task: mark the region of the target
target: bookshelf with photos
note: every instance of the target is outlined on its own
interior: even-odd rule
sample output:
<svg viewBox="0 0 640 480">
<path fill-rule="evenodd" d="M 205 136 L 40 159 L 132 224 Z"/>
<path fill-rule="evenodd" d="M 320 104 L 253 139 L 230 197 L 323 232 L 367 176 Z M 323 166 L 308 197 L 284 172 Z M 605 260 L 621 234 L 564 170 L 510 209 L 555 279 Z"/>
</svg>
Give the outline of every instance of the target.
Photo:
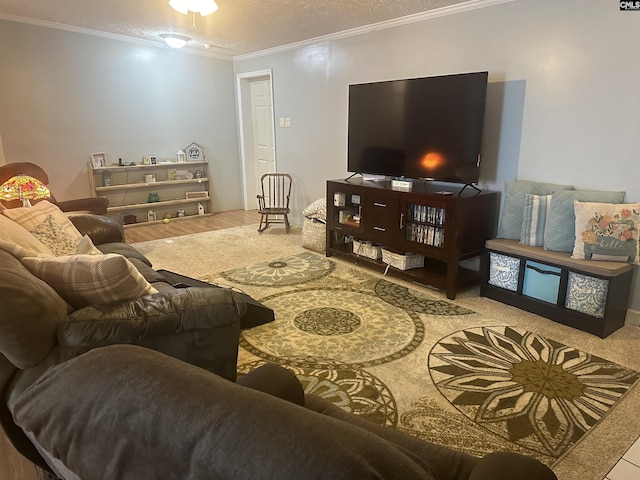
<svg viewBox="0 0 640 480">
<path fill-rule="evenodd" d="M 108 212 L 117 212 L 123 215 L 126 227 L 144 223 L 161 222 L 166 218 L 179 219 L 197 215 L 211 215 L 212 209 L 210 190 L 209 166 L 207 159 L 181 162 L 173 161 L 161 161 L 151 164 L 144 163 L 131 165 L 110 164 L 102 166 L 92 162 L 88 162 L 88 178 L 92 196 L 106 197 L 109 201 Z"/>
</svg>

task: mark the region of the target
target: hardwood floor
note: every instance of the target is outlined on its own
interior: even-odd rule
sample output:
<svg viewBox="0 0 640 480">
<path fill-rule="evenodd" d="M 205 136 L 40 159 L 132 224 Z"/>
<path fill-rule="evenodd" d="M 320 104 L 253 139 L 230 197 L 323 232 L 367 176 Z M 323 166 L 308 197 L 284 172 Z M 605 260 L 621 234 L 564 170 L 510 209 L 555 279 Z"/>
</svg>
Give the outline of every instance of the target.
<svg viewBox="0 0 640 480">
<path fill-rule="evenodd" d="M 195 216 L 177 219 L 172 219 L 167 223 L 153 223 L 149 225 L 143 224 L 132 225 L 125 228 L 125 236 L 127 243 L 134 243 L 190 234 L 254 224 L 258 224 L 260 220 L 260 214 L 255 210 L 233 210 L 235 211 L 218 212 L 208 216 Z"/>
<path fill-rule="evenodd" d="M 39 480 L 39 476 L 33 464 L 16 451 L 1 429 L 0 430 L 0 480 Z"/>
<path fill-rule="evenodd" d="M 128 243 L 133 243 L 203 232 L 256 224 L 256 229 L 261 217 L 256 210 L 234 210 L 236 211 L 221 212 L 201 217 L 196 216 L 182 219 L 173 219 L 168 223 L 154 223 L 149 225 L 141 224 L 125 228 L 125 238 Z M 0 480 L 38 480 L 39 476 L 32 464 L 19 454 L 0 430 Z"/>
</svg>

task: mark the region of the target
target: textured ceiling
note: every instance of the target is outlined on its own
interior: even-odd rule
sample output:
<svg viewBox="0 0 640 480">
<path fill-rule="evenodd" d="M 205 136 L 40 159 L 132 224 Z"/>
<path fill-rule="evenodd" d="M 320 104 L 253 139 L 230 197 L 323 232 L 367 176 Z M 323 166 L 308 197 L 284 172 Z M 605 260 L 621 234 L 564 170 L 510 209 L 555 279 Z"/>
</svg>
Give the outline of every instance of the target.
<svg viewBox="0 0 640 480">
<path fill-rule="evenodd" d="M 448 6 L 465 3 L 469 0 L 216 0 L 219 10 L 206 17 L 183 15 L 171 8 L 166 0 L 0 0 L 0 18 L 45 24 L 49 22 L 162 43 L 159 35 L 163 33 L 179 33 L 192 39 L 188 47 L 231 56 L 240 55 L 285 45 Z"/>
</svg>

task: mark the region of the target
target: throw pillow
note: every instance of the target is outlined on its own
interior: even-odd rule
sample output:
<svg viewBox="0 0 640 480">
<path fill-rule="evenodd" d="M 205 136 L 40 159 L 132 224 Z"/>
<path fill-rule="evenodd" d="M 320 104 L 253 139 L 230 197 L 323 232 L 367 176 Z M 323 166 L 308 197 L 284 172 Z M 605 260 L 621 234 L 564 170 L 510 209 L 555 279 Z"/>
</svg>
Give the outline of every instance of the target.
<svg viewBox="0 0 640 480">
<path fill-rule="evenodd" d="M 571 253 L 573 249 L 576 239 L 575 230 L 575 223 L 574 200 L 586 202 L 611 203 L 623 203 L 626 192 L 579 190 L 572 191 L 558 191 L 553 194 L 551 204 L 548 213 L 547 228 L 545 229 L 544 244 L 544 248 L 548 250 Z"/>
<path fill-rule="evenodd" d="M 631 263 L 639 263 L 639 243 L 638 226 L 640 222 L 640 203 L 628 204 L 613 204 L 574 201 L 576 238 L 572 258 L 580 259 L 616 261 Z"/>
<path fill-rule="evenodd" d="M 519 240 L 521 235 L 525 198 L 525 194 L 548 195 L 560 190 L 572 190 L 574 187 L 570 185 L 566 185 L 529 181 L 515 180 L 505 182 L 504 202 L 503 203 L 500 222 L 498 230 L 498 238 Z"/>
<path fill-rule="evenodd" d="M 46 232 L 49 231 L 55 234 L 62 230 L 71 238 L 75 240 L 74 253 L 82 236 L 73 224 L 57 206 L 45 200 L 43 200 L 31 207 L 21 207 L 3 210 L 1 213 L 23 227 L 30 232 L 34 232 L 43 222 L 54 223 L 61 227 L 54 232 L 46 225 L 39 229 L 39 240 L 41 241 L 46 236 Z M 53 238 L 51 242 L 56 243 Z"/>
<path fill-rule="evenodd" d="M 0 240 L 4 249 L 13 254 L 14 247 L 21 247 L 22 256 L 36 256 L 40 254 L 52 256 L 54 254 L 44 245 L 23 227 L 19 224 L 0 214 Z M 16 251 L 14 256 L 19 257 Z"/>
<path fill-rule="evenodd" d="M 547 218 L 547 214 L 552 197 L 552 195 L 539 195 L 525 194 L 525 203 L 523 215 L 523 221 L 520 240 L 520 244 L 532 246 L 543 246 L 544 240 L 544 234 Z"/>
<path fill-rule="evenodd" d="M 31 234 L 51 250 L 55 256 L 71 254 L 76 253 L 78 248 L 79 240 L 70 236 L 62 225 L 56 222 L 50 213 L 38 226 L 31 231 Z"/>
<path fill-rule="evenodd" d="M 93 255 L 79 254 L 54 257 L 26 257 L 20 261 L 36 276 L 48 284 L 68 303 L 76 309 L 91 305 L 98 305 L 137 298 L 149 294 L 158 293 L 125 257 L 117 254 Z"/>
<path fill-rule="evenodd" d="M 88 235 L 84 235 L 78 244 L 77 249 L 75 253 L 82 254 L 98 255 L 102 255 L 104 253 L 98 249 L 93 243 L 91 239 Z"/>
</svg>

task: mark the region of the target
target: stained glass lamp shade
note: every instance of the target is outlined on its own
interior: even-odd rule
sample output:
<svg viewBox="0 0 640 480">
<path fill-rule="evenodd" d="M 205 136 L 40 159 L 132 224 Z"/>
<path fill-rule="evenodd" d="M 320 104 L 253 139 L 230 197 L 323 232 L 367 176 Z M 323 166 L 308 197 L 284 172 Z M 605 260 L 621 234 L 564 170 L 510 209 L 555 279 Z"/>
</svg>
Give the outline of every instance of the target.
<svg viewBox="0 0 640 480">
<path fill-rule="evenodd" d="M 31 207 L 30 199 L 40 199 L 49 198 L 51 195 L 49 190 L 42 182 L 35 178 L 27 175 L 20 174 L 9 179 L 0 186 L 0 200 L 21 200 L 24 207 Z"/>
</svg>

